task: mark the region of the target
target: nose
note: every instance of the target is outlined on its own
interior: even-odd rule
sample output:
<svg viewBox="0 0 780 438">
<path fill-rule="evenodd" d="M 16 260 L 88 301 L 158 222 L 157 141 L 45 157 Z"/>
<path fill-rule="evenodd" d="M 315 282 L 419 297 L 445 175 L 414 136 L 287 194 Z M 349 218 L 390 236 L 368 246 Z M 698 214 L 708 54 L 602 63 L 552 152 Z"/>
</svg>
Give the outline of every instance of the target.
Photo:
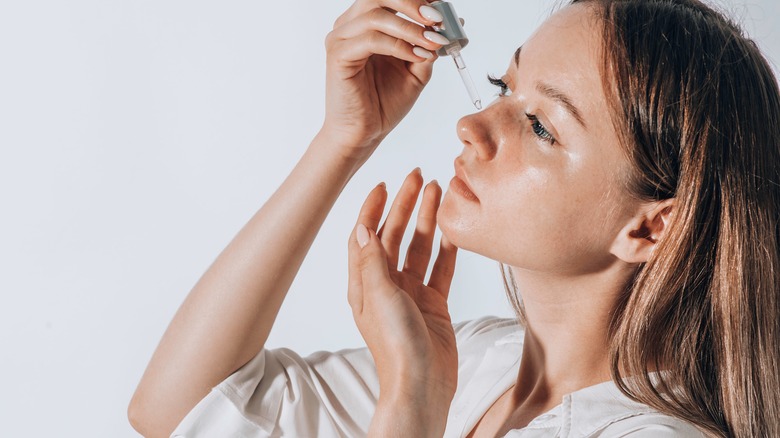
<svg viewBox="0 0 780 438">
<path fill-rule="evenodd" d="M 478 159 L 483 160 L 490 160 L 495 154 L 496 149 L 495 142 L 490 130 L 489 118 L 490 108 L 487 108 L 479 112 L 462 117 L 458 122 L 456 128 L 459 139 L 476 153 Z"/>
</svg>

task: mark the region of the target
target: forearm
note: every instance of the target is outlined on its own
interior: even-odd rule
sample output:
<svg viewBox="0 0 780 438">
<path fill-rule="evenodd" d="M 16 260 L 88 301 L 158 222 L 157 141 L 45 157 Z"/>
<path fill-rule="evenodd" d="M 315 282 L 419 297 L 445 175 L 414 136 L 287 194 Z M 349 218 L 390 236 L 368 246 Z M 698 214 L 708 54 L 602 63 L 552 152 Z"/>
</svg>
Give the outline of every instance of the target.
<svg viewBox="0 0 780 438">
<path fill-rule="evenodd" d="M 320 228 L 339 195 L 361 163 L 346 159 L 327 151 L 333 147 L 319 134 L 287 178 L 262 207 L 237 234 L 206 271 L 183 302 L 163 336 L 144 374 L 130 406 L 150 430 L 170 432 L 186 413 L 216 385 L 253 357 L 263 348 L 285 296 Z"/>
</svg>

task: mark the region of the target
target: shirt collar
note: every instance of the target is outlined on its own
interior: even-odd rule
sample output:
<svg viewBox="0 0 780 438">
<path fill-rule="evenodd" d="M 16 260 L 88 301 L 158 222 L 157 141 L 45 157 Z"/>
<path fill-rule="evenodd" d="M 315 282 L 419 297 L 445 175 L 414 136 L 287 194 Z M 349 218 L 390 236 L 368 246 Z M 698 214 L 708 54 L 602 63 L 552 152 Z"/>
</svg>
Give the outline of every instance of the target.
<svg viewBox="0 0 780 438">
<path fill-rule="evenodd" d="M 475 367 L 473 372 L 468 372 L 466 376 L 459 375 L 459 379 L 471 377 L 459 386 L 453 399 L 445 433 L 445 437 L 461 437 L 471 429 L 493 403 L 501 395 L 516 382 L 523 342 L 523 330 L 517 327 L 509 333 L 499 338 L 477 359 L 479 363 Z"/>
<path fill-rule="evenodd" d="M 615 422 L 630 417 L 656 411 L 646 405 L 633 401 L 620 391 L 612 380 L 578 390 L 563 397 L 561 404 L 535 418 L 524 428 L 510 431 L 505 438 L 526 436 L 525 432 L 546 430 L 545 436 L 550 433 L 563 437 L 580 438 L 589 436 Z M 462 436 L 470 430 L 495 401 L 500 396 L 515 383 L 519 368 L 523 342 L 524 331 L 520 329 L 512 332 L 496 340 L 493 345 L 487 348 L 473 376 L 456 394 L 451 407 L 451 418 L 445 436 Z M 655 373 L 650 373 L 652 379 L 656 379 Z"/>
<path fill-rule="evenodd" d="M 578 390 L 563 397 L 561 404 L 531 421 L 525 428 L 513 430 L 506 434 L 505 438 L 517 438 L 531 436 L 537 436 L 527 432 L 536 430 L 547 429 L 546 436 L 552 435 L 561 437 L 576 438 L 588 437 L 614 423 L 623 419 L 656 411 L 646 405 L 633 401 L 620 391 L 612 380 Z"/>
</svg>

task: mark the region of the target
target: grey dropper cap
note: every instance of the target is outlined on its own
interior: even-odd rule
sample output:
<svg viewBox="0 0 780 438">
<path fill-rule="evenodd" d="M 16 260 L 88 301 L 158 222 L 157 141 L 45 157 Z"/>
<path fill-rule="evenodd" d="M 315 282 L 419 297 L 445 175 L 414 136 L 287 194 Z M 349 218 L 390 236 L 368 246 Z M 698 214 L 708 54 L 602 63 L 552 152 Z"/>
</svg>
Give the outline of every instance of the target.
<svg viewBox="0 0 780 438">
<path fill-rule="evenodd" d="M 428 4 L 441 13 L 443 19 L 440 25 L 434 26 L 434 30 L 438 33 L 444 36 L 451 41 L 451 44 L 442 47 L 437 50 L 438 56 L 444 56 L 448 55 L 447 51 L 451 46 L 456 45 L 462 48 L 466 46 L 469 41 L 461 24 L 458 16 L 451 3 L 444 1 L 437 0 Z"/>
</svg>

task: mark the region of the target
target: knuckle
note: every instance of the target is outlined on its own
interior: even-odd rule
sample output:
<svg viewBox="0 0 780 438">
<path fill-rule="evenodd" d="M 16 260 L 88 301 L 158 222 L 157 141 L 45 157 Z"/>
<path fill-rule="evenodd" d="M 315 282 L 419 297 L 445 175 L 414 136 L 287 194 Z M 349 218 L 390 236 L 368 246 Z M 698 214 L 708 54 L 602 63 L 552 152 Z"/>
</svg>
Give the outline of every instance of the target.
<svg viewBox="0 0 780 438">
<path fill-rule="evenodd" d="M 427 257 L 428 255 L 429 257 L 432 252 L 431 248 L 426 245 L 421 244 L 419 245 L 414 245 L 410 246 L 409 250 L 411 254 L 418 256 L 422 256 Z"/>
<path fill-rule="evenodd" d="M 331 30 L 326 36 L 324 41 L 326 49 L 330 49 L 333 47 L 335 36 L 335 32 Z"/>
<path fill-rule="evenodd" d="M 400 200 L 396 200 L 393 204 L 392 208 L 397 211 L 403 214 L 404 215 L 408 215 L 412 212 L 414 208 L 414 204 L 407 203 Z"/>
<path fill-rule="evenodd" d="M 406 35 L 411 35 L 418 36 L 422 37 L 422 33 L 423 31 L 421 27 L 410 21 L 406 20 L 402 20 L 401 27 L 401 32 Z"/>
<path fill-rule="evenodd" d="M 353 317 L 355 317 L 359 316 L 362 312 L 362 302 L 355 298 L 348 297 L 348 303 L 352 311 Z"/>
<path fill-rule="evenodd" d="M 423 223 L 435 222 L 436 218 L 437 218 L 436 211 L 426 211 L 425 209 L 421 209 L 421 210 L 418 215 L 418 223 L 422 222 Z"/>
<path fill-rule="evenodd" d="M 366 32 L 366 36 L 364 40 L 366 44 L 372 47 L 379 43 L 380 37 L 380 33 L 377 31 L 373 30 Z"/>
<path fill-rule="evenodd" d="M 409 45 L 405 42 L 397 38 L 393 45 L 392 52 L 394 57 L 400 58 L 404 57 L 403 56 L 408 50 Z"/>
<path fill-rule="evenodd" d="M 343 25 L 348 21 L 350 17 L 354 15 L 354 10 L 358 2 L 355 2 L 349 7 L 340 15 L 335 19 L 333 26 L 334 29 Z"/>
<path fill-rule="evenodd" d="M 371 261 L 369 257 L 361 257 L 359 261 L 358 260 L 358 265 L 361 271 L 366 270 L 369 268 Z"/>
<path fill-rule="evenodd" d="M 382 18 L 384 14 L 383 10 L 379 8 L 374 8 L 366 13 L 366 18 L 368 22 L 372 28 L 376 28 L 380 26 Z"/>
<path fill-rule="evenodd" d="M 454 274 L 454 270 L 450 265 L 444 264 L 445 265 L 440 265 L 438 268 L 439 273 L 442 274 L 447 277 L 451 276 Z"/>
<path fill-rule="evenodd" d="M 401 241 L 403 238 L 405 230 L 401 228 L 402 229 L 395 229 L 391 228 L 391 229 L 385 231 L 383 235 L 383 239 L 382 240 L 387 242 L 391 244 L 394 244 Z"/>
</svg>

